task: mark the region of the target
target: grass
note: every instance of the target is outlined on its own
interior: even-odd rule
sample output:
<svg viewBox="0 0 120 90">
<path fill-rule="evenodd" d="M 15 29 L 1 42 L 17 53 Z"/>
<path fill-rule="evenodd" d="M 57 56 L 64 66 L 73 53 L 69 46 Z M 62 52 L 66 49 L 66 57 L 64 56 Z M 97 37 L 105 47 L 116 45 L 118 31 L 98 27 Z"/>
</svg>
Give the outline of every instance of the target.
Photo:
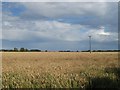
<svg viewBox="0 0 120 90">
<path fill-rule="evenodd" d="M 91 54 L 90 53 L 82 52 L 34 52 L 6 52 L 2 53 L 2 63 L 3 67 L 2 72 L 2 87 L 5 88 L 80 88 L 85 90 L 89 89 L 100 88 L 111 88 L 120 89 L 120 69 L 118 66 L 118 53 L 112 52 L 95 52 Z"/>
</svg>

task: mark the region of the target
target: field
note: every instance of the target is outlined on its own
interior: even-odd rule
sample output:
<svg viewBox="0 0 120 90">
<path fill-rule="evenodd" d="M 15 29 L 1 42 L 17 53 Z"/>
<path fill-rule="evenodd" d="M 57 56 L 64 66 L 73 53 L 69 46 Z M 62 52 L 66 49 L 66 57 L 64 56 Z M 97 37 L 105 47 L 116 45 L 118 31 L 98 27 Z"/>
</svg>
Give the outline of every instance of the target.
<svg viewBox="0 0 120 90">
<path fill-rule="evenodd" d="M 120 88 L 120 69 L 118 66 L 118 53 L 116 52 L 94 52 L 90 54 L 91 53 L 85 52 L 3 52 L 2 55 L 2 87 L 5 88 L 82 88 L 88 90 L 86 89 L 101 88 Z"/>
</svg>

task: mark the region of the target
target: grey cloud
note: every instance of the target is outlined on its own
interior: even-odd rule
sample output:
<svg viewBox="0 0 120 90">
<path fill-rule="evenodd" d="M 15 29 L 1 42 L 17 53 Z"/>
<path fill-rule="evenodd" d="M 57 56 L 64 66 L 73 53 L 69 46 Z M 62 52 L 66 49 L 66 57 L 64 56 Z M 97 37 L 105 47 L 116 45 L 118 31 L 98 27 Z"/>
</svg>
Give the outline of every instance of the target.
<svg viewBox="0 0 120 90">
<path fill-rule="evenodd" d="M 107 27 L 108 25 L 112 27 L 110 30 L 110 31 L 115 32 L 117 32 L 118 22 L 117 23 L 118 17 L 118 6 L 117 2 L 101 2 L 94 3 L 96 2 L 89 3 L 81 2 L 77 3 L 73 2 L 72 3 L 70 2 L 64 3 L 66 2 L 60 3 L 53 3 L 49 2 L 51 3 L 21 3 L 26 7 L 26 11 L 22 13 L 21 18 L 25 19 L 40 20 L 38 19 L 43 20 L 60 19 L 64 19 L 60 22 L 63 22 L 75 24 L 88 25 L 92 27 L 93 28 L 100 27 L 98 26 L 103 26 L 103 25 Z"/>
<path fill-rule="evenodd" d="M 9 47 L 17 47 L 15 46 L 22 47 L 36 48 L 56 50 L 60 49 L 83 50 L 90 46 L 88 46 L 88 38 L 89 34 L 93 35 L 94 49 L 101 48 L 101 46 L 104 46 L 103 49 L 116 48 L 117 44 L 112 42 L 117 42 L 117 14 L 116 3 L 17 3 L 17 5 L 22 4 L 25 8 L 26 11 L 22 12 L 21 15 L 17 16 L 13 16 L 10 11 L 4 12 L 3 13 L 3 41 L 3 46 L 4 48 Z M 105 33 L 110 33 L 110 36 L 106 37 L 97 35 L 102 31 L 98 28 L 102 26 L 106 29 L 102 32 Z M 109 47 L 108 46 L 107 48 L 108 44 L 110 44 Z M 104 43 L 104 45 L 101 44 Z"/>
</svg>

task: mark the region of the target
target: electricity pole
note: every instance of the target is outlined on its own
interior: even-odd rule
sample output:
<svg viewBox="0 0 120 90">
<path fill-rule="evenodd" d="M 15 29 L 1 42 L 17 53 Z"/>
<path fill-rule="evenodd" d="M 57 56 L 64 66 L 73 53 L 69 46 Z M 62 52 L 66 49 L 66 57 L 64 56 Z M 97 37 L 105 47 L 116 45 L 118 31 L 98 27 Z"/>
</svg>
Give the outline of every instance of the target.
<svg viewBox="0 0 120 90">
<path fill-rule="evenodd" d="M 89 48 L 91 54 L 91 36 L 89 36 Z"/>
</svg>

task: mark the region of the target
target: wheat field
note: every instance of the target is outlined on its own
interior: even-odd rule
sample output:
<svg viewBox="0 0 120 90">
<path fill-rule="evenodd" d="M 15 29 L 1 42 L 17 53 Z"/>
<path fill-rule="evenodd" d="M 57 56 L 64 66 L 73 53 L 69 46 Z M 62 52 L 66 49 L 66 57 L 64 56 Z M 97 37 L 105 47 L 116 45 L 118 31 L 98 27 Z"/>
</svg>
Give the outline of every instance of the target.
<svg viewBox="0 0 120 90">
<path fill-rule="evenodd" d="M 120 69 L 118 66 L 118 53 L 116 52 L 94 52 L 90 54 L 91 53 L 85 52 L 2 52 L 2 87 L 5 88 L 81 88 L 86 89 L 86 90 L 90 88 L 120 88 L 119 83 L 120 85 Z"/>
</svg>

